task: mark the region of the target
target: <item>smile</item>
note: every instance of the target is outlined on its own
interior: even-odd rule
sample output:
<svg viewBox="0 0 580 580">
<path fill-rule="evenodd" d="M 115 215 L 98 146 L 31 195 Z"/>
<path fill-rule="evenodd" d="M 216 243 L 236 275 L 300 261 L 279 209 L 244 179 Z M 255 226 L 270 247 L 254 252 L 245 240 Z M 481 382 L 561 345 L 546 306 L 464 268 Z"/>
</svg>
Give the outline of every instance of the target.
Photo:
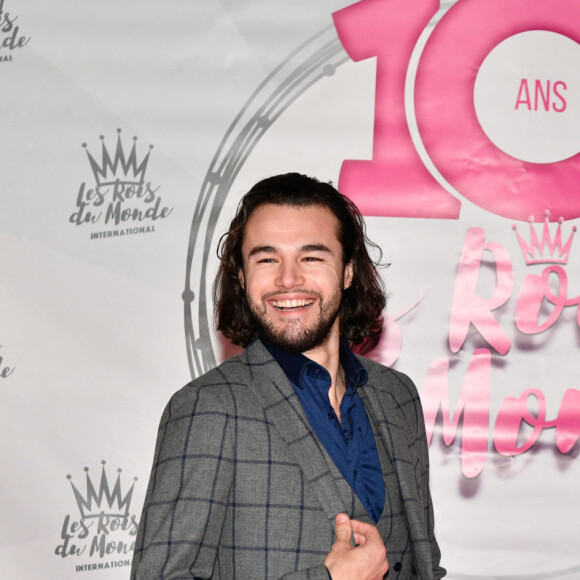
<svg viewBox="0 0 580 580">
<path fill-rule="evenodd" d="M 312 299 L 293 299 L 291 300 L 280 300 L 272 301 L 272 304 L 276 310 L 283 311 L 288 311 L 295 310 L 301 308 L 307 307 L 313 304 L 314 300 Z"/>
</svg>

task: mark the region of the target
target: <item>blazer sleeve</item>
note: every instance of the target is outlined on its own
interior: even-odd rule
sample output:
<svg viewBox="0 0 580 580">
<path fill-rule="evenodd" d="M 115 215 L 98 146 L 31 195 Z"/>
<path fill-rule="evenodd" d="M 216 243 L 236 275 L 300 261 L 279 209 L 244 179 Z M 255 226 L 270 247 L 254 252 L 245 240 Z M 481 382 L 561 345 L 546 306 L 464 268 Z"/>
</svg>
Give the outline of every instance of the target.
<svg viewBox="0 0 580 580">
<path fill-rule="evenodd" d="M 186 386 L 172 397 L 161 418 L 154 460 L 136 541 L 131 574 L 132 580 L 187 578 L 211 578 L 213 571 L 233 479 L 233 450 L 231 430 L 232 416 L 225 408 L 216 391 L 210 387 L 198 387 Z"/>
<path fill-rule="evenodd" d="M 174 395 L 165 409 L 160 422 L 153 465 L 135 544 L 131 576 L 131 580 L 211 579 L 213 574 L 235 474 L 234 469 L 236 461 L 233 436 L 235 413 L 228 409 L 227 397 L 220 397 L 217 388 L 187 386 Z M 281 580 L 329 580 L 328 570 L 322 563 L 318 566 L 285 574 Z"/>
</svg>

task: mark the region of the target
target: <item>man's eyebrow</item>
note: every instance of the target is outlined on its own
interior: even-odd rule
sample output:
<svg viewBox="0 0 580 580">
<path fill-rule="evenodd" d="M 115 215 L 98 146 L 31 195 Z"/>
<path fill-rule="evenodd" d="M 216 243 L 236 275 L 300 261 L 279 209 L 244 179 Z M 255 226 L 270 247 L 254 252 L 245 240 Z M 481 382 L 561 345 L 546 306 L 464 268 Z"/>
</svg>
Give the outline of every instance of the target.
<svg viewBox="0 0 580 580">
<path fill-rule="evenodd" d="M 264 245 L 260 246 L 256 246 L 252 248 L 247 257 L 251 257 L 257 254 L 264 253 L 277 253 L 277 249 L 273 246 L 267 245 Z"/>
<path fill-rule="evenodd" d="M 307 244 L 300 247 L 300 251 L 303 253 L 308 252 L 323 252 L 332 254 L 332 252 L 326 245 L 319 243 L 314 243 L 312 244 Z"/>
<path fill-rule="evenodd" d="M 319 243 L 313 243 L 302 245 L 299 249 L 300 253 L 317 252 L 323 252 L 327 253 L 332 254 L 332 252 L 326 245 Z M 255 255 L 265 253 L 274 254 L 278 254 L 278 248 L 270 245 L 259 245 L 261 246 L 256 246 L 249 251 L 248 258 L 249 258 Z"/>
</svg>

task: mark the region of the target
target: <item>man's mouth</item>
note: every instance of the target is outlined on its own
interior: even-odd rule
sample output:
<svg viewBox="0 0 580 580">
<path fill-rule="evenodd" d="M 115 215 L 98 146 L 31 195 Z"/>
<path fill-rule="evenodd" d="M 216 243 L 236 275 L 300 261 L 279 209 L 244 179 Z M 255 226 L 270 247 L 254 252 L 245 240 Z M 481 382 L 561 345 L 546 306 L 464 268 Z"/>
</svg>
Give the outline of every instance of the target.
<svg viewBox="0 0 580 580">
<path fill-rule="evenodd" d="M 290 300 L 276 300 L 272 301 L 272 304 L 276 310 L 281 311 L 291 311 L 296 310 L 310 306 L 314 301 L 314 299 L 292 299 Z"/>
</svg>

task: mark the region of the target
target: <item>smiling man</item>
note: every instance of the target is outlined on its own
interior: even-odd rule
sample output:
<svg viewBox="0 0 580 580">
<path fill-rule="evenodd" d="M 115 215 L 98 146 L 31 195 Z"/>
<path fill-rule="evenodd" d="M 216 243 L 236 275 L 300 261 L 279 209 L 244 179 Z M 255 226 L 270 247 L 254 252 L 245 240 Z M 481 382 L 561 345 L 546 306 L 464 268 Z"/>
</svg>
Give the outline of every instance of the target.
<svg viewBox="0 0 580 580">
<path fill-rule="evenodd" d="M 152 472 L 136 542 L 132 574 L 133 580 L 200 578 L 252 580 L 267 579 L 379 580 L 385 577 L 435 579 L 445 576 L 435 535 L 429 484 L 428 453 L 421 404 L 415 387 L 406 375 L 355 355 L 349 348 L 381 333 L 385 294 L 369 250 L 363 220 L 355 206 L 330 185 L 299 174 L 286 174 L 260 181 L 242 199 L 238 211 L 220 245 L 220 267 L 214 288 L 217 326 L 224 336 L 247 349 L 175 393 L 162 416 Z"/>
<path fill-rule="evenodd" d="M 337 236 L 339 224 L 337 219 L 328 208 L 321 206 L 296 207 L 292 206 L 267 204 L 257 208 L 247 221 L 242 246 L 243 267 L 239 271 L 240 286 L 245 289 L 249 307 L 265 337 L 285 350 L 295 353 L 309 353 L 313 350 L 324 350 L 338 355 L 338 315 L 343 291 L 350 286 L 352 279 L 352 264 L 343 264 L 342 248 Z M 334 343 L 329 348 L 321 349 L 321 345 L 327 342 Z"/>
</svg>

